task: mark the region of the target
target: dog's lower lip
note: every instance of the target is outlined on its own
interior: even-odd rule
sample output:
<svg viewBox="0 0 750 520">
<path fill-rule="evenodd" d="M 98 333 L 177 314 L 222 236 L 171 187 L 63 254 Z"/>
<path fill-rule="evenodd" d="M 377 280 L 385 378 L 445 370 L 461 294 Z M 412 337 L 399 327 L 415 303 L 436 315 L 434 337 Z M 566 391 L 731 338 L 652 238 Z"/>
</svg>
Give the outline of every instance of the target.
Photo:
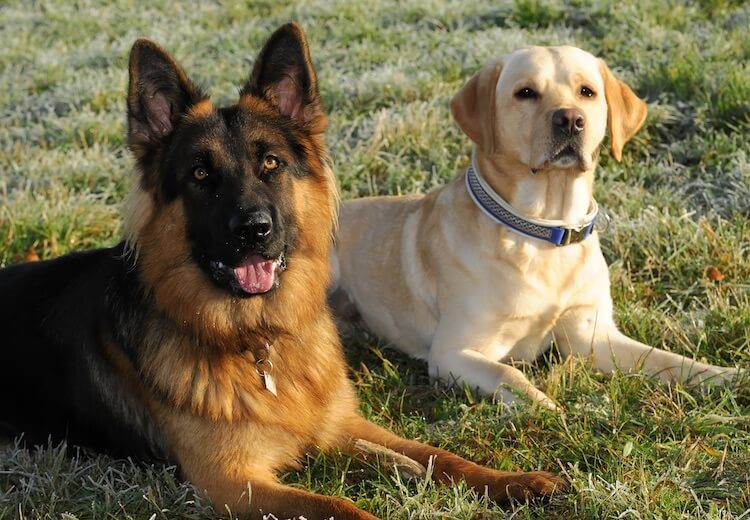
<svg viewBox="0 0 750 520">
<path fill-rule="evenodd" d="M 561 160 L 572 156 L 578 159 L 578 164 L 584 164 L 584 162 L 579 151 L 572 145 L 567 145 L 547 155 L 547 158 L 537 165 L 530 168 L 531 172 L 535 174 L 547 168 L 555 166 L 555 163 Z"/>
<path fill-rule="evenodd" d="M 553 157 L 553 161 L 565 156 L 572 155 L 578 156 L 578 152 L 570 145 L 563 147 L 560 151 L 558 151 Z"/>
</svg>

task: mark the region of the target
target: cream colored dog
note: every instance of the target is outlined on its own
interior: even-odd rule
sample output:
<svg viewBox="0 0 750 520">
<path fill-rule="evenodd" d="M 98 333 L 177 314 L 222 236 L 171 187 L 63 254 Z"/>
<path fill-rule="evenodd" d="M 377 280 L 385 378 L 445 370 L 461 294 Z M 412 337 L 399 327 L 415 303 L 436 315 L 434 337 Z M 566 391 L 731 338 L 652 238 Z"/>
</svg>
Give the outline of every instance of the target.
<svg viewBox="0 0 750 520">
<path fill-rule="evenodd" d="M 451 112 L 458 125 L 476 144 L 470 183 L 463 172 L 446 185 L 425 195 L 364 198 L 343 203 L 337 249 L 333 262 L 335 284 L 350 298 L 370 329 L 410 355 L 427 360 L 431 376 L 472 387 L 508 402 L 519 392 L 552 409 L 555 403 L 531 384 L 522 372 L 505 362 L 535 360 L 554 340 L 564 355 L 591 356 L 595 368 L 602 371 L 641 369 L 666 381 L 730 380 L 737 370 L 705 364 L 637 342 L 618 331 L 614 322 L 608 271 L 592 221 L 597 216 L 592 184 L 600 146 L 608 128 L 612 153 L 619 161 L 623 146 L 645 122 L 647 105 L 611 73 L 605 62 L 574 47 L 528 47 L 488 62 L 452 99 Z M 557 236 L 561 246 L 517 231 L 530 228 L 537 233 L 556 228 L 570 228 Z M 492 219 L 499 212 L 518 229 Z"/>
</svg>

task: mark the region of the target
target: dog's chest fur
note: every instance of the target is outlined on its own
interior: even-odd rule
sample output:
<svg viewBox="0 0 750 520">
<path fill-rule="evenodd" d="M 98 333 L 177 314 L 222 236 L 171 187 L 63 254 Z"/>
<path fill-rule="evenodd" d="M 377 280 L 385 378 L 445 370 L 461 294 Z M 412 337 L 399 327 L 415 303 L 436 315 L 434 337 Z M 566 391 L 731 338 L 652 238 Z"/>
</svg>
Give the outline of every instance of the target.
<svg viewBox="0 0 750 520">
<path fill-rule="evenodd" d="M 106 353 L 121 379 L 143 402 L 166 439 L 171 458 L 191 480 L 209 478 L 202 471 L 215 472 L 215 465 L 196 461 L 221 459 L 220 466 L 230 468 L 248 465 L 270 474 L 277 470 L 294 465 L 310 447 L 331 445 L 341 434 L 341 421 L 356 412 L 356 400 L 333 325 L 325 314 L 292 336 L 285 333 L 278 337 L 270 353 L 278 395 L 274 395 L 265 387 L 252 350 L 227 351 L 196 343 L 189 331 L 152 313 L 145 316 L 145 333 L 140 336 L 136 355 L 130 358 L 109 340 Z"/>
<path fill-rule="evenodd" d="M 493 359 L 512 359 L 531 361 L 549 346 L 552 330 L 567 311 L 577 307 L 595 305 L 599 292 L 592 283 L 600 271 L 597 237 L 589 238 L 590 243 L 563 247 L 549 246 L 538 241 L 517 235 L 507 230 L 495 230 L 501 236 L 497 243 L 497 251 L 486 267 L 487 287 L 480 292 L 487 308 L 492 308 L 496 325 L 495 340 L 486 355 Z"/>
<path fill-rule="evenodd" d="M 459 186 L 452 184 L 446 189 L 444 204 L 448 207 L 460 207 L 460 214 L 470 217 L 467 221 L 446 220 L 440 225 L 448 243 L 456 244 L 445 264 L 449 264 L 452 276 L 443 278 L 444 287 L 442 301 L 463 301 L 466 318 L 480 336 L 492 338 L 481 351 L 489 358 L 498 360 L 511 359 L 531 361 L 549 346 L 552 330 L 566 312 L 575 308 L 595 306 L 602 294 L 608 294 L 608 277 L 606 265 L 595 234 L 580 244 L 558 247 L 539 240 L 523 236 L 489 219 L 474 206 Z"/>
</svg>

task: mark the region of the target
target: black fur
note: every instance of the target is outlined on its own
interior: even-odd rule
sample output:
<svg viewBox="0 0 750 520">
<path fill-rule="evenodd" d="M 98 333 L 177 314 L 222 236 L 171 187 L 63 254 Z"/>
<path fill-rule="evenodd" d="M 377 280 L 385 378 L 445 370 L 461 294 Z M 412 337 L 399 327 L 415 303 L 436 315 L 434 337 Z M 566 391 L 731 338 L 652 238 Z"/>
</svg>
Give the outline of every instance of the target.
<svg viewBox="0 0 750 520">
<path fill-rule="evenodd" d="M 257 67 L 273 73 L 254 73 L 242 91 L 248 104 L 216 109 L 210 108 L 192 118 L 189 110 L 206 99 L 167 52 L 149 40 L 138 40 L 131 51 L 129 92 L 127 97 L 128 143 L 138 166 L 140 186 L 157 205 L 182 204 L 192 261 L 202 267 L 206 276 L 228 291 L 227 298 L 238 295 L 232 267 L 255 256 L 279 259 L 281 271 L 298 238 L 290 194 L 292 181 L 306 176 L 307 155 L 313 153 L 304 143 L 311 124 L 321 133 L 326 122 L 319 105 L 316 80 L 301 32 L 289 24 L 276 32 L 257 60 Z M 134 250 L 122 243 L 112 248 L 72 254 L 53 260 L 17 265 L 0 270 L 0 434 L 16 436 L 24 433 L 27 443 L 46 444 L 49 438 L 115 455 L 150 460 L 168 459 L 165 443 L 133 382 L 124 380 L 107 347 L 126 357 L 137 372 L 140 349 L 156 320 L 165 325 L 165 335 L 179 329 L 152 300 L 153 287 L 145 287 Z M 232 231 L 231 220 L 250 216 L 260 209 L 271 217 L 274 231 L 261 238 L 246 239 Z M 269 171 L 264 160 L 270 155 L 278 159 L 279 167 Z M 208 172 L 203 182 L 194 175 L 197 167 Z"/>
<path fill-rule="evenodd" d="M 143 405 L 117 381 L 104 356 L 102 339 L 113 327 L 135 337 L 140 333 L 138 317 L 149 307 L 137 277 L 124 257 L 124 246 L 72 254 L 53 260 L 12 266 L 0 271 L 0 326 L 2 337 L 0 372 L 0 405 L 4 433 L 15 436 L 24 433 L 27 443 L 44 444 L 50 436 L 55 443 L 63 440 L 117 456 L 132 456 L 142 459 L 166 459 L 166 454 L 162 440 Z"/>
<path fill-rule="evenodd" d="M 290 194 L 292 179 L 306 176 L 304 150 L 299 140 L 295 139 L 294 125 L 288 118 L 260 116 L 233 106 L 218 110 L 200 123 L 178 126 L 163 160 L 162 192 L 167 202 L 179 197 L 183 199 L 188 232 L 196 262 L 207 272 L 218 285 L 228 288 L 236 296 L 246 296 L 243 291 L 232 284 L 231 267 L 238 265 L 248 254 L 258 254 L 270 259 L 289 254 L 295 245 L 297 233 L 291 202 L 284 194 Z M 265 211 L 271 216 L 273 231 L 264 240 L 252 240 L 240 238 L 233 233 L 230 226 L 233 219 L 244 220 L 257 211 Z M 263 167 L 264 158 L 269 154 L 279 157 L 280 167 L 271 173 Z M 193 171 L 200 167 L 209 175 L 200 183 L 193 178 Z M 228 266 L 219 275 L 215 275 L 216 261 Z M 216 147 L 207 147 L 200 143 L 216 142 Z"/>
</svg>

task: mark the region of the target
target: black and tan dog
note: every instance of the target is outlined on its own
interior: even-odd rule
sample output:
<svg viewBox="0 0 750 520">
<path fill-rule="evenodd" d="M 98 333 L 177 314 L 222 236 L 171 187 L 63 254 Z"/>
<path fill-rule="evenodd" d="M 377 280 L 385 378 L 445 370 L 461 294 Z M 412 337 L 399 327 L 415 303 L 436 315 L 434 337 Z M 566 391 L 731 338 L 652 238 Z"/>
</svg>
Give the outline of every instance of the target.
<svg viewBox="0 0 750 520">
<path fill-rule="evenodd" d="M 13 266 L 0 271 L 0 322 L 3 337 L 0 370 L 0 423 L 12 434 L 24 433 L 33 443 L 52 437 L 118 455 L 170 460 L 219 507 L 225 505 L 254 519 L 270 512 L 280 517 L 374 518 L 345 500 L 321 496 L 279 484 L 274 473 L 295 464 L 310 450 L 336 448 L 355 451 L 358 438 L 384 446 L 426 465 L 432 456 L 438 480 L 462 479 L 496 500 L 551 493 L 561 482 L 545 472 L 509 473 L 483 468 L 444 451 L 398 437 L 360 418 L 354 389 L 347 377 L 341 346 L 325 302 L 329 274 L 328 259 L 337 206 L 335 183 L 322 136 L 326 125 L 304 34 L 297 24 L 288 24 L 279 29 L 264 47 L 236 105 L 216 109 L 165 51 L 150 41 L 138 40 L 131 51 L 128 105 L 129 145 L 137 161 L 139 180 L 130 198 L 126 218 L 126 241 L 112 248 L 73 254 L 51 261 Z"/>
</svg>

